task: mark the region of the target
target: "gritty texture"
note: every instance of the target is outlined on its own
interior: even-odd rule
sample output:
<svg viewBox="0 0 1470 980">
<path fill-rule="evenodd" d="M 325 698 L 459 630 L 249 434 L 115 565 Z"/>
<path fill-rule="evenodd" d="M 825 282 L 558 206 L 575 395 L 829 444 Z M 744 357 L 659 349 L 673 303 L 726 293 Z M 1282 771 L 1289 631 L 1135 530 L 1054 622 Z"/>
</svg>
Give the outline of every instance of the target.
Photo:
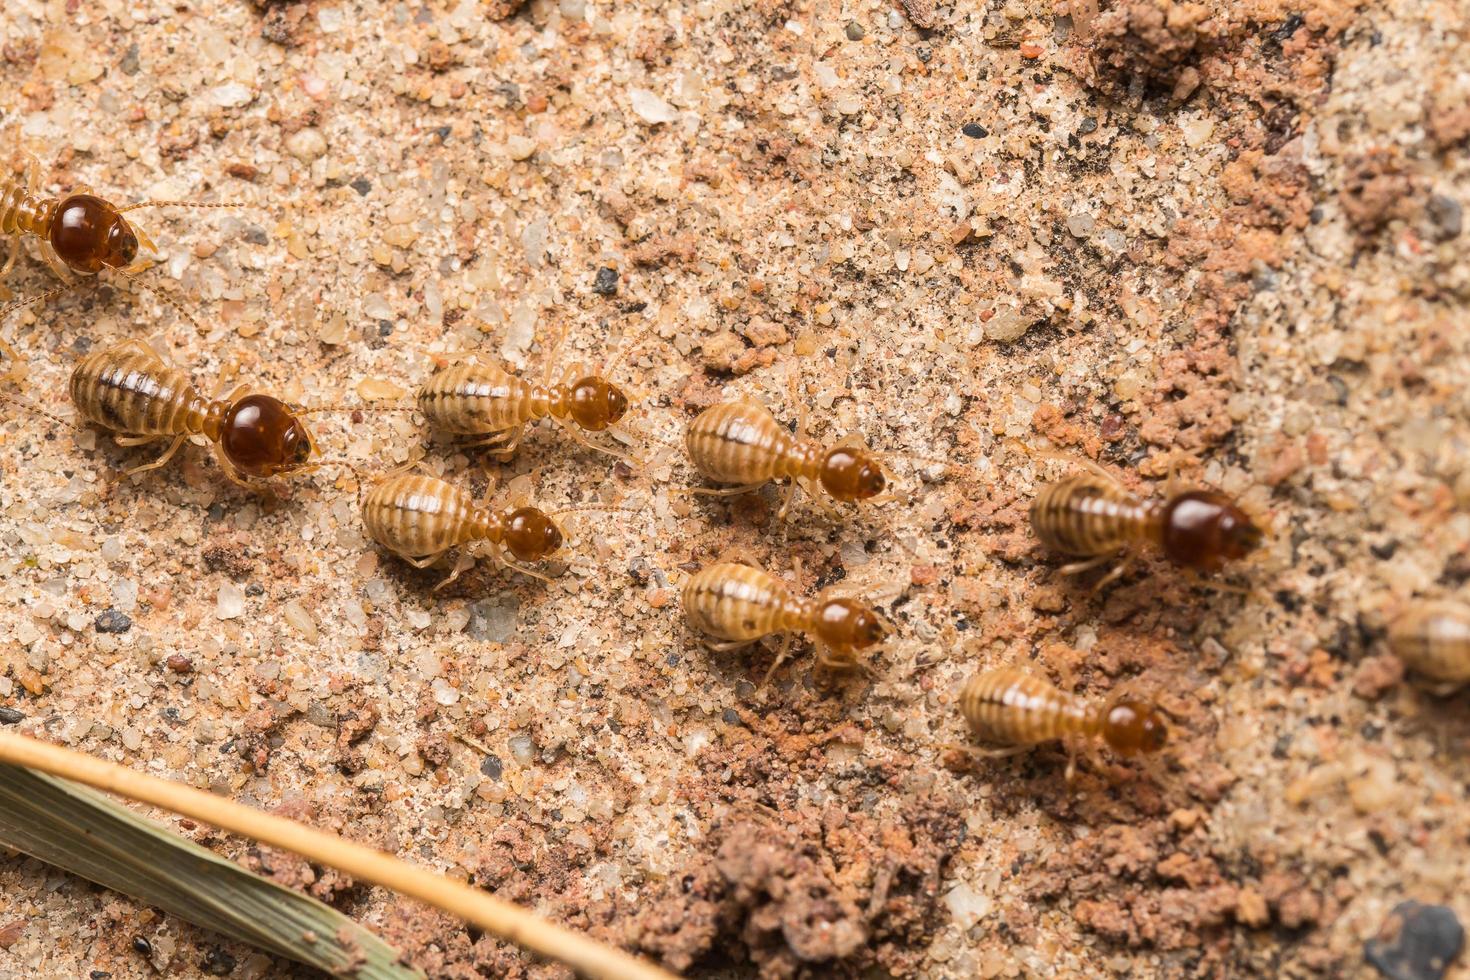
<svg viewBox="0 0 1470 980">
<path fill-rule="evenodd" d="M 364 538 L 349 472 L 329 466 L 257 496 L 229 483 L 201 446 L 144 476 L 120 475 L 154 454 L 8 406 L 0 430 L 0 724 L 299 817 L 468 881 L 693 976 L 1355 976 L 1401 903 L 1443 907 L 1470 923 L 1470 724 L 1465 697 L 1434 698 L 1388 654 L 1384 627 L 1410 597 L 1463 598 L 1470 575 L 1470 267 L 1463 213 L 1470 200 L 1470 10 L 1464 0 L 963 0 L 623 0 L 91 3 L 8 0 L 0 11 L 0 99 L 10 164 L 38 155 L 50 193 L 86 185 L 112 200 L 238 201 L 247 211 L 136 211 L 165 256 L 144 280 L 197 315 L 197 326 L 150 296 L 104 282 L 7 318 L 0 335 L 31 357 L 24 397 L 68 420 L 67 373 L 89 349 L 143 337 L 211 392 L 223 370 L 293 401 L 348 407 L 312 418 L 323 455 L 377 475 L 426 450 L 429 466 L 476 495 L 489 474 L 551 506 L 606 504 L 631 510 L 568 515 L 574 548 L 551 585 L 478 564 L 444 591 Z M 1148 560 L 1097 596 L 1036 544 L 1025 515 L 1040 486 L 1068 469 L 1017 444 L 1099 460 L 1136 493 L 1162 494 L 1168 476 L 1225 490 L 1272 528 L 1267 545 L 1220 589 Z M 16 855 L 0 857 L 0 976 L 287 976 L 285 966 Z M 636 400 L 631 469 L 542 426 L 504 463 L 427 434 L 403 404 L 445 354 L 474 349 L 537 378 L 565 326 L 553 370 L 624 354 L 611 372 Z M 800 559 L 802 594 L 830 586 L 880 602 L 898 634 L 863 672 L 819 670 L 806 646 L 760 691 L 774 648 L 711 654 L 677 618 L 684 578 L 734 548 L 786 576 Z M 891 460 L 898 499 L 833 519 L 806 497 L 779 523 L 779 491 L 709 500 L 670 493 L 697 479 L 677 447 L 694 412 L 742 395 L 829 442 L 857 433 Z M 1157 698 L 1172 720 L 1168 749 L 1136 763 L 1087 748 L 1070 785 L 1056 745 L 1006 759 L 972 759 L 955 699 L 975 669 L 1024 664 L 1092 699 L 1129 683 Z M 362 919 L 435 977 L 568 977 L 464 926 L 300 860 L 177 821 L 195 839 Z M 0 297 L 34 295 L 55 281 L 30 251 L 0 285 Z"/>
</svg>

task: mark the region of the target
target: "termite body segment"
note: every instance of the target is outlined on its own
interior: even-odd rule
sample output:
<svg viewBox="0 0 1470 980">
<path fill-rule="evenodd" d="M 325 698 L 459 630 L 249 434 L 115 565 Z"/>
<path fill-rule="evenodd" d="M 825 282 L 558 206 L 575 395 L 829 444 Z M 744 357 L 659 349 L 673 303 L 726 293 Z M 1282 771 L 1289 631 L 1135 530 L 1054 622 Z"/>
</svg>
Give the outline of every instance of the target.
<svg viewBox="0 0 1470 980">
<path fill-rule="evenodd" d="M 1065 575 L 1085 571 L 1118 557 L 1123 559 L 1098 585 L 1098 589 L 1126 573 L 1137 551 L 1145 546 L 1157 547 L 1170 562 L 1195 572 L 1217 572 L 1229 562 L 1244 558 L 1260 544 L 1264 535 L 1245 512 L 1226 495 L 1204 489 L 1169 494 L 1166 498 L 1144 499 L 1122 487 L 1117 480 L 1100 467 L 1089 465 L 1089 472 L 1044 486 L 1030 508 L 1030 521 L 1036 535 L 1047 548 L 1084 560 L 1063 567 Z"/>
<path fill-rule="evenodd" d="M 629 455 L 587 438 L 583 432 L 602 432 L 613 428 L 627 412 L 629 402 L 622 389 L 595 372 L 576 376 L 571 370 L 560 382 L 536 384 L 509 373 L 494 364 L 472 359 L 441 368 L 418 390 L 418 408 L 432 425 L 455 436 L 478 437 L 474 443 L 507 455 L 519 444 L 526 426 L 549 417 L 577 441 L 590 448 L 627 460 Z"/>
<path fill-rule="evenodd" d="M 1091 703 L 1061 690 L 1042 677 L 1013 667 L 980 672 L 969 679 L 960 692 L 959 707 L 975 739 L 991 748 L 978 750 L 985 754 L 1009 755 L 1048 741 L 1102 740 L 1115 752 L 1127 756 L 1158 751 L 1167 741 L 1167 729 L 1157 707 L 1124 694 L 1102 703 Z"/>
<path fill-rule="evenodd" d="M 1421 601 L 1413 604 L 1390 625 L 1389 644 L 1394 653 L 1410 669 L 1435 682 L 1434 693 L 1449 694 L 1470 682 L 1470 608 L 1460 603 L 1440 601 Z"/>
<path fill-rule="evenodd" d="M 158 460 L 125 471 L 130 474 L 163 466 L 187 439 L 196 435 L 212 443 L 222 467 L 230 479 L 248 486 L 243 478 L 265 479 L 300 469 L 310 464 L 315 449 L 310 433 L 290 406 L 266 394 L 245 394 L 245 385 L 223 398 L 206 398 L 179 369 L 169 366 L 147 344 L 134 340 L 86 356 L 72 372 L 69 393 L 81 416 L 115 433 L 115 442 L 128 447 L 172 438 L 171 445 Z"/>
<path fill-rule="evenodd" d="M 452 549 L 483 541 L 490 543 L 495 560 L 543 581 L 549 578 L 522 563 L 549 558 L 562 547 L 564 536 L 554 519 L 534 507 L 510 506 L 497 510 L 448 483 L 424 472 L 405 472 L 385 478 L 371 488 L 361 503 L 364 523 L 369 534 L 379 545 L 418 568 L 426 568 Z M 443 588 L 459 577 L 463 569 L 457 569 L 435 588 Z"/>
<path fill-rule="evenodd" d="M 859 655 L 883 641 L 890 627 L 880 613 L 853 599 L 827 596 L 805 597 L 796 595 L 783 581 L 756 567 L 732 562 L 719 562 L 702 569 L 688 580 L 682 589 L 682 606 L 689 625 L 715 642 L 705 641 L 711 649 L 722 651 L 740 648 L 772 634 L 784 634 L 782 649 L 766 676 L 767 680 L 788 654 L 792 635 L 797 632 L 809 634 L 818 642 L 818 662 L 826 667 L 851 668 L 859 666 Z"/>
<path fill-rule="evenodd" d="M 775 479 L 791 481 L 779 516 L 785 517 L 799 485 L 820 502 L 823 494 L 842 502 L 868 501 L 882 493 L 888 483 L 883 463 L 859 444 L 851 441 L 828 448 L 803 438 L 799 429 L 796 435 L 789 434 L 762 404 L 744 400 L 716 405 L 700 413 L 688 426 L 685 443 L 691 462 L 704 477 L 718 483 L 740 484 L 733 487 L 714 490 L 696 487 L 692 492 L 713 495 L 731 495 L 752 491 Z"/>
</svg>

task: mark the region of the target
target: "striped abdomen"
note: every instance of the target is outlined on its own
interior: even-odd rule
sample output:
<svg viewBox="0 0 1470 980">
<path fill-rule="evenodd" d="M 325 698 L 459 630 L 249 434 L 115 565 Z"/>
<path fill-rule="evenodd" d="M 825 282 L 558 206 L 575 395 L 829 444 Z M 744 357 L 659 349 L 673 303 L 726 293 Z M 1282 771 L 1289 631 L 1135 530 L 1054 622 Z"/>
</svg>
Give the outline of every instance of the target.
<svg viewBox="0 0 1470 980">
<path fill-rule="evenodd" d="M 379 544 L 398 555 L 411 558 L 426 557 L 488 535 L 489 518 L 470 496 L 449 483 L 425 475 L 405 474 L 382 480 L 368 492 L 362 504 L 364 524 L 370 536 Z"/>
<path fill-rule="evenodd" d="M 1077 698 L 1059 690 L 1047 680 L 1018 669 L 1004 668 L 980 673 L 970 678 L 960 693 L 960 709 L 977 740 L 1000 746 L 1025 746 L 1073 735 L 1095 734 L 1100 728 L 1100 720 L 1088 706 Z"/>
<path fill-rule="evenodd" d="M 737 563 L 717 563 L 703 569 L 689 579 L 682 591 L 683 610 L 691 627 L 710 636 L 726 641 L 752 641 L 774 633 L 799 628 L 804 619 L 804 604 L 780 580 L 757 568 Z"/>
<path fill-rule="evenodd" d="M 1030 520 L 1037 537 L 1050 549 L 1073 556 L 1092 557 L 1119 551 L 1131 544 L 1157 537 L 1157 504 L 1146 502 L 1107 481 L 1091 475 L 1082 475 L 1043 487 L 1030 509 Z"/>
<path fill-rule="evenodd" d="M 77 410 L 83 417 L 118 433 L 140 435 L 178 435 L 203 433 L 211 406 L 192 385 L 183 373 L 166 365 L 158 357 L 132 346 L 124 346 L 94 353 L 83 359 L 72 372 L 69 391 Z"/>
<path fill-rule="evenodd" d="M 1470 682 L 1470 607 L 1453 602 L 1420 602 L 1411 607 L 1392 624 L 1389 634 L 1390 647 L 1407 667 L 1430 678 L 1455 684 Z"/>
<path fill-rule="evenodd" d="M 434 426 L 457 435 L 488 434 L 502 432 L 544 417 L 550 412 L 550 398 L 545 389 L 531 384 L 495 366 L 471 361 L 447 367 L 433 375 L 421 388 L 418 394 L 419 409 Z"/>
<path fill-rule="evenodd" d="M 488 517 L 466 492 L 443 480 L 407 473 L 402 476 L 391 476 L 372 488 L 363 500 L 363 522 L 373 540 L 389 551 L 411 558 L 424 558 L 488 535 Z"/>
<path fill-rule="evenodd" d="M 46 238 L 58 204 L 57 199 L 30 195 L 19 180 L 8 179 L 0 182 L 0 236 L 12 236 L 18 234 L 29 234 Z"/>
<path fill-rule="evenodd" d="M 780 425 L 765 407 L 748 400 L 712 406 L 701 413 L 689 424 L 686 435 L 686 447 L 692 462 L 701 474 L 712 481 L 735 484 L 763 483 L 781 476 L 806 475 L 808 453 Z M 813 465 L 811 476 L 817 475 Z"/>
</svg>

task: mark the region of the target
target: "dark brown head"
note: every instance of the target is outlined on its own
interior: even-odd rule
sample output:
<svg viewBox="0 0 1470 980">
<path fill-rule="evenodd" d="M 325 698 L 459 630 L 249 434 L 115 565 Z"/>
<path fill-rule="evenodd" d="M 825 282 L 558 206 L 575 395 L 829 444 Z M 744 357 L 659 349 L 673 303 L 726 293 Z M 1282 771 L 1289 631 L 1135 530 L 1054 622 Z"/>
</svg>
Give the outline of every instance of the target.
<svg viewBox="0 0 1470 980">
<path fill-rule="evenodd" d="M 1167 743 L 1167 730 L 1162 713 L 1156 707 L 1146 702 L 1129 698 L 1122 698 L 1109 705 L 1103 728 L 1103 738 L 1112 749 L 1122 755 L 1133 755 L 1156 752 Z"/>
<path fill-rule="evenodd" d="M 620 420 L 628 409 L 628 399 L 618 387 L 598 376 L 588 376 L 577 381 L 571 386 L 568 396 L 568 412 L 578 426 L 587 431 L 596 432 L 603 431 Z"/>
<path fill-rule="evenodd" d="M 253 394 L 233 402 L 224 413 L 219 440 L 219 444 L 224 457 L 245 476 L 269 477 L 299 468 L 307 464 L 314 453 L 314 446 L 308 430 L 288 405 L 268 395 Z"/>
<path fill-rule="evenodd" d="M 855 502 L 872 498 L 883 492 L 887 485 L 887 480 L 881 463 L 868 451 L 860 447 L 847 446 L 831 449 L 823 461 L 819 475 L 822 486 L 835 499 L 846 502 Z"/>
<path fill-rule="evenodd" d="M 73 271 L 84 274 L 95 274 L 105 267 L 127 267 L 137 258 L 139 247 L 138 238 L 124 217 L 110 203 L 91 195 L 75 193 L 60 202 L 50 230 L 50 244 L 61 260 Z"/>
<path fill-rule="evenodd" d="M 1162 546 L 1167 558 L 1180 565 L 1206 571 L 1218 570 L 1228 562 L 1243 558 L 1261 544 L 1263 533 L 1241 509 L 1225 495 L 1209 491 L 1192 491 L 1176 495 L 1165 505 Z"/>
<path fill-rule="evenodd" d="M 872 609 L 854 600 L 845 598 L 834 598 L 819 601 L 813 630 L 817 637 L 830 651 L 834 659 L 856 663 L 857 654 L 882 642 L 887 634 L 887 628 L 882 617 Z"/>
<path fill-rule="evenodd" d="M 528 562 L 543 560 L 550 557 L 563 546 L 563 534 L 553 519 L 537 508 L 531 507 L 521 507 L 511 512 L 505 521 L 504 546 L 519 560 Z"/>
</svg>

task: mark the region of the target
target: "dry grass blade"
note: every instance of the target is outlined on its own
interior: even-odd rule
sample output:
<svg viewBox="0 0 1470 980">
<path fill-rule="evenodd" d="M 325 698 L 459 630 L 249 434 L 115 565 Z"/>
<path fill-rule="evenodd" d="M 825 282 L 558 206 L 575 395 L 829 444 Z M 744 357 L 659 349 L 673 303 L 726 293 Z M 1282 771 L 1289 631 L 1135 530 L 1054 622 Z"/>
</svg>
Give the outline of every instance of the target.
<svg viewBox="0 0 1470 980">
<path fill-rule="evenodd" d="M 343 871 L 359 880 L 385 887 L 454 915 L 499 938 L 571 967 L 586 977 L 613 980 L 671 980 L 673 975 L 629 954 L 547 920 L 530 911 L 485 892 L 381 852 L 285 818 L 260 811 L 188 786 L 140 773 L 70 749 L 16 734 L 0 734 L 0 763 L 30 768 L 163 808 L 294 853 Z M 0 814 L 6 801 L 0 797 Z"/>
<path fill-rule="evenodd" d="M 398 953 L 355 922 L 316 900 L 262 878 L 89 789 L 30 769 L 0 764 L 0 843 L 226 936 L 335 975 L 348 973 L 365 980 L 411 980 L 424 974 L 397 963 Z"/>
</svg>

